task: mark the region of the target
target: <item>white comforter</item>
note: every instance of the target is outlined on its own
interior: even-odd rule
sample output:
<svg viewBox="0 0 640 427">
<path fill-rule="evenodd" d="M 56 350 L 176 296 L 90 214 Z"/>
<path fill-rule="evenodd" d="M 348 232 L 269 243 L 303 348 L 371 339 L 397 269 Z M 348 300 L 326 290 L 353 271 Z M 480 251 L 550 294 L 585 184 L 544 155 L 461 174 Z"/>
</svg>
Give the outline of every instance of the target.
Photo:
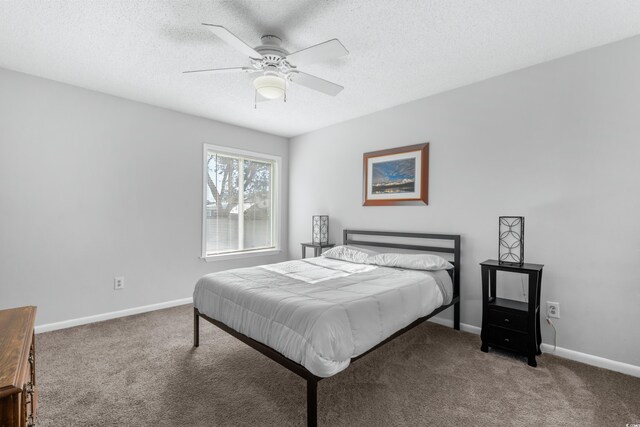
<svg viewBox="0 0 640 427">
<path fill-rule="evenodd" d="M 358 264 L 319 257 L 263 266 L 231 270 L 206 275 L 199 280 L 194 291 L 194 305 L 199 311 L 272 348 L 305 367 L 316 376 L 329 377 L 346 368 L 352 358 L 363 353 L 399 330 L 445 303 L 450 302 L 451 281 L 446 271 L 417 271 Z"/>
</svg>

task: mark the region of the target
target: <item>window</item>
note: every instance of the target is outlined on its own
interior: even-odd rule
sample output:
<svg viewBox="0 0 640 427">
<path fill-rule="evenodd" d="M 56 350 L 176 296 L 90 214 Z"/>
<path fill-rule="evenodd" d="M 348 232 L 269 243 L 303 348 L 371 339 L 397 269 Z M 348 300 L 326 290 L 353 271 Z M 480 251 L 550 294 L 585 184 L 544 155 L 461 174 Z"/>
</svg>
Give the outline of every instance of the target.
<svg viewBox="0 0 640 427">
<path fill-rule="evenodd" d="M 204 190 L 203 223 L 203 258 L 222 255 L 257 252 L 262 253 L 266 251 L 278 249 L 278 177 L 280 162 L 279 157 L 211 145 L 204 145 Z"/>
</svg>

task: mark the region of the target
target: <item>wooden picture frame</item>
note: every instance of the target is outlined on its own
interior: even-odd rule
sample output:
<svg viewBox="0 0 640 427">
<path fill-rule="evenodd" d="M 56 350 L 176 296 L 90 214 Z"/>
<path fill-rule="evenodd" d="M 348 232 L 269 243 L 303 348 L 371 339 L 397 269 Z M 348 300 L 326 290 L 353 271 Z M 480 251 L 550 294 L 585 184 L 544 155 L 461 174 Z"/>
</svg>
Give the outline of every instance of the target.
<svg viewBox="0 0 640 427">
<path fill-rule="evenodd" d="M 363 206 L 428 205 L 429 143 L 420 144 L 366 153 L 363 156 Z"/>
</svg>

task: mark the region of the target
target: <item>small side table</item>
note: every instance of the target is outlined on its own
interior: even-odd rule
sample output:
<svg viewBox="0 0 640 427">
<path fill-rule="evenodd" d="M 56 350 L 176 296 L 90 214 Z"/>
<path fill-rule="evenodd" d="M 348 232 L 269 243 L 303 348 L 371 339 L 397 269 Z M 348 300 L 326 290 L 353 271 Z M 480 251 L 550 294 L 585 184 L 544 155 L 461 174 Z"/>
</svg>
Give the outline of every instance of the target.
<svg viewBox="0 0 640 427">
<path fill-rule="evenodd" d="M 302 249 L 302 259 L 306 258 L 307 247 L 308 248 L 313 248 L 314 250 L 314 257 L 319 257 L 322 253 L 323 249 L 327 248 L 331 248 L 335 246 L 335 244 L 333 243 L 320 244 L 314 243 L 301 243 Z"/>
<path fill-rule="evenodd" d="M 483 310 L 481 336 L 482 342 L 481 351 L 487 352 L 489 346 L 516 352 L 528 357 L 528 364 L 533 367 L 537 366 L 535 356 L 541 354 L 540 347 L 541 343 L 540 320 L 540 300 L 543 265 L 525 263 L 521 265 L 500 264 L 497 260 L 488 260 L 481 263 L 482 280 Z M 524 302 L 496 297 L 496 271 L 504 271 L 524 274 L 528 276 L 528 302 Z"/>
</svg>

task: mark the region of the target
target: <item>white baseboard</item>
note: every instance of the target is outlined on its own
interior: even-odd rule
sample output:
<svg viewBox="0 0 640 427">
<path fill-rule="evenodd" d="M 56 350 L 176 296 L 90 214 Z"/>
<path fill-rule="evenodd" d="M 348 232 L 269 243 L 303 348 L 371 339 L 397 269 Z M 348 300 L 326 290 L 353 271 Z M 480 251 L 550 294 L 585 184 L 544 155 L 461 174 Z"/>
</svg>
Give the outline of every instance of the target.
<svg viewBox="0 0 640 427">
<path fill-rule="evenodd" d="M 461 323 L 460 325 L 460 329 L 465 332 L 469 332 L 480 336 L 481 328 L 472 325 Z M 429 318 L 429 321 L 438 324 L 448 327 L 453 328 L 453 320 L 445 319 L 437 317 Z"/>
<path fill-rule="evenodd" d="M 640 366 L 633 365 L 580 352 L 560 347 L 553 351 L 553 345 L 542 343 L 541 348 L 542 352 L 594 366 L 618 372 L 636 377 L 640 377 Z M 482 328 L 472 325 L 461 323 L 460 327 L 462 331 L 468 332 L 479 335 Z M 454 324 L 452 320 L 435 317 L 428 320 L 429 321 L 452 328 Z"/>
<path fill-rule="evenodd" d="M 192 303 L 192 297 L 132 308 L 106 313 L 58 322 L 35 326 L 35 333 L 40 333 L 73 327 L 86 324 L 158 310 Z M 543 352 L 590 365 L 611 370 L 636 377 L 640 377 L 640 366 L 633 365 L 604 358 L 576 351 L 558 347 L 553 352 L 553 346 L 543 343 L 542 348 Z M 479 335 L 481 331 L 479 327 L 472 325 L 461 323 L 460 326 L 462 331 Z M 453 327 L 453 322 L 452 320 L 435 317 L 428 320 L 431 322 L 449 327 Z"/>
<path fill-rule="evenodd" d="M 640 377 L 640 366 L 637 366 L 600 357 L 560 347 L 556 348 L 555 353 L 553 350 L 553 345 L 544 343 L 540 346 L 543 353 L 551 354 L 568 359 L 584 363 L 590 365 L 618 372 L 636 377 Z"/>
<path fill-rule="evenodd" d="M 81 325 L 98 322 L 116 318 L 128 316 L 171 307 L 188 304 L 192 303 L 192 297 L 175 300 L 143 306 L 135 307 L 127 309 L 95 315 L 58 322 L 40 325 L 36 325 L 34 329 L 36 334 L 51 331 L 68 328 Z"/>
</svg>

